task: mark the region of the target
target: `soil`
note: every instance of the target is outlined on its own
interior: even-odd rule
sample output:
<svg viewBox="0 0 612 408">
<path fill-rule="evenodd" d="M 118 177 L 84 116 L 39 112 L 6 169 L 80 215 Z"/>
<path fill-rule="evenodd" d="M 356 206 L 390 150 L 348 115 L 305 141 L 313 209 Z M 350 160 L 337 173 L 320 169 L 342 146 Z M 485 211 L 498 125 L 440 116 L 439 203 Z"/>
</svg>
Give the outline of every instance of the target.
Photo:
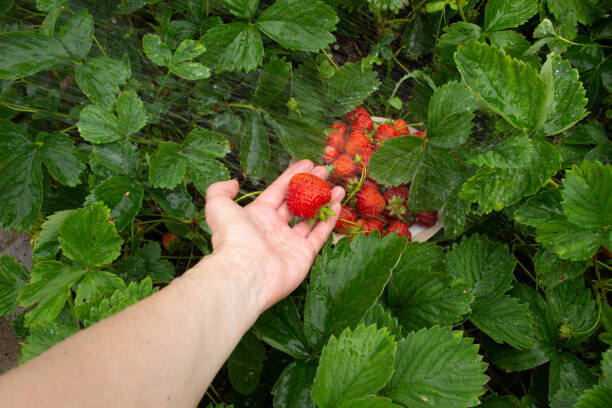
<svg viewBox="0 0 612 408">
<path fill-rule="evenodd" d="M 20 350 L 19 339 L 12 329 L 11 323 L 12 318 L 0 317 L 0 374 L 16 366 L 20 356 L 19 351 Z M 0 256 L 7 254 L 13 257 L 19 261 L 29 269 L 31 269 L 31 247 L 28 235 L 21 233 L 6 233 L 0 229 Z"/>
</svg>

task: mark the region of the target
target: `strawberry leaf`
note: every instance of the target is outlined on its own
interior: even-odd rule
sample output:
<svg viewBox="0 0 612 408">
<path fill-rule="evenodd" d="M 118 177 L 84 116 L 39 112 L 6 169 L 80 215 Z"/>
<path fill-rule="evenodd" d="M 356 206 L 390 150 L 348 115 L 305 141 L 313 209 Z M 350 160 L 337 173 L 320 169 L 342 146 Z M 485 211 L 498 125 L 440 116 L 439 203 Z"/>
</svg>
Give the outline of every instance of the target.
<svg viewBox="0 0 612 408">
<path fill-rule="evenodd" d="M 40 72 L 62 63 L 69 62 L 70 55 L 68 51 L 59 40 L 51 37 L 33 32 L 23 31 L 9 32 L 0 34 L 0 55 L 2 55 L 2 63 L 0 67 L 0 79 L 18 79 L 33 75 Z"/>
<path fill-rule="evenodd" d="M 377 330 L 376 326 L 368 326 L 360 325 L 353 331 L 349 328 L 345 329 L 337 338 L 332 335 L 323 349 L 313 384 L 312 395 L 318 407 L 323 408 L 339 406 L 341 402 L 374 394 L 383 387 L 393 373 L 393 365 L 397 344 L 385 328 Z"/>
<path fill-rule="evenodd" d="M 486 366 L 478 352 L 478 346 L 473 344 L 473 339 L 462 336 L 462 332 L 454 331 L 449 328 L 434 327 L 411 333 L 399 342 L 395 360 L 395 371 L 383 391 L 383 395 L 390 398 L 393 402 L 406 406 L 425 406 L 437 408 L 457 408 L 478 405 L 478 397 L 484 393 L 483 387 L 488 378 L 484 373 Z"/>
<path fill-rule="evenodd" d="M 452 148 L 457 147 L 464 143 L 470 135 L 473 125 L 472 120 L 474 116 L 475 99 L 469 90 L 463 84 L 452 81 L 437 89 L 430 100 L 427 127 L 427 136 L 430 140 L 431 145 L 446 148 Z"/>
<path fill-rule="evenodd" d="M 534 264 L 537 280 L 542 287 L 553 288 L 559 285 L 569 279 L 580 277 L 585 272 L 588 267 L 588 262 L 574 262 L 560 259 L 555 253 L 543 248 L 542 248 L 534 255 Z"/>
<path fill-rule="evenodd" d="M 115 175 L 136 176 L 139 165 L 139 158 L 134 145 L 125 139 L 121 139 L 115 142 L 94 145 L 89 158 L 89 164 L 95 175 L 103 179 Z"/>
<path fill-rule="evenodd" d="M 263 362 L 266 358 L 266 349 L 257 338 L 249 330 L 242 338 L 228 359 L 227 364 L 229 378 L 232 385 L 237 391 L 244 395 L 248 395 L 252 393 L 259 382 L 263 369 Z"/>
<path fill-rule="evenodd" d="M 235 23 L 223 24 L 215 27 L 206 32 L 203 39 L 206 48 L 206 52 L 204 58 L 216 73 L 231 71 L 244 70 L 248 72 L 260 66 L 264 56 L 264 52 L 262 40 L 256 27 L 240 22 Z"/>
<path fill-rule="evenodd" d="M 139 132 L 147 123 L 147 115 L 142 102 L 134 90 L 126 90 L 120 94 L 116 101 L 117 117 L 117 121 L 119 129 L 124 135 L 129 136 Z"/>
<path fill-rule="evenodd" d="M 425 145 L 423 140 L 415 136 L 407 135 L 386 141 L 371 157 L 369 164 L 369 168 L 370 176 L 378 182 L 387 186 L 394 186 L 407 183 L 413 179 L 418 169 L 422 162 L 425 150 Z"/>
<path fill-rule="evenodd" d="M 115 102 L 120 85 L 124 84 L 130 75 L 129 69 L 124 62 L 114 59 L 103 57 L 89 58 L 83 65 L 78 65 L 75 69 L 75 79 L 78 85 L 92 103 L 107 111 L 111 110 Z"/>
<path fill-rule="evenodd" d="M 352 63 L 347 63 L 335 71 L 327 85 L 327 104 L 332 115 L 342 115 L 352 110 L 360 104 L 370 95 L 377 90 L 380 84 L 377 73 L 369 69 L 362 69 L 358 64 Z"/>
<path fill-rule="evenodd" d="M 577 403 L 572 407 L 579 408 L 604 408 L 612 399 L 612 387 L 599 384 L 588 390 L 580 396 Z"/>
<path fill-rule="evenodd" d="M 26 339 L 21 349 L 21 357 L 19 360 L 19 364 L 23 364 L 28 361 L 41 354 L 56 344 L 76 333 L 79 329 L 73 325 L 69 325 L 56 322 L 51 322 L 35 326 L 29 329 L 29 335 Z"/>
<path fill-rule="evenodd" d="M 262 115 L 256 112 L 249 112 L 247 115 L 245 130 L 242 136 L 240 155 L 241 166 L 249 177 L 254 180 L 261 179 L 264 175 L 271 155 L 268 137 L 267 130 L 264 124 Z"/>
<path fill-rule="evenodd" d="M 71 139 L 65 134 L 58 132 L 53 133 L 41 133 L 37 136 L 36 141 L 42 143 L 40 154 L 41 160 L 51 175 L 58 181 L 63 184 L 70 186 L 74 186 L 80 183 L 80 176 L 85 167 L 79 159 L 75 146 Z"/>
<path fill-rule="evenodd" d="M 304 313 L 305 336 L 315 348 L 320 349 L 331 335 L 338 335 L 346 327 L 355 327 L 379 298 L 404 247 L 404 241 L 391 234 L 381 239 L 375 233 L 367 237 L 361 233 L 351 241 L 343 239 L 334 248 L 326 247 L 316 261 L 311 271 Z"/>
<path fill-rule="evenodd" d="M 86 205 L 94 204 L 97 202 L 102 202 L 112 210 L 110 214 L 118 231 L 122 231 L 130 224 L 141 209 L 144 196 L 144 189 L 142 185 L 135 180 L 124 176 L 114 176 L 109 178 L 97 186 L 92 191 L 86 199 Z"/>
<path fill-rule="evenodd" d="M 82 59 L 87 56 L 90 50 L 93 38 L 94 22 L 92 18 L 87 10 L 83 10 L 70 18 L 60 29 L 59 34 L 59 38 L 63 45 L 67 48 L 69 52 L 77 58 Z"/>
<path fill-rule="evenodd" d="M 85 273 L 78 285 L 75 298 L 74 306 L 74 310 L 79 319 L 83 321 L 89 318 L 89 312 L 92 305 L 99 303 L 104 297 L 109 297 L 118 289 L 125 289 L 125 283 L 121 278 L 109 272 L 97 270 L 92 270 Z"/>
<path fill-rule="evenodd" d="M 150 182 L 153 187 L 174 187 L 182 181 L 186 173 L 187 165 L 186 159 L 180 155 L 180 146 L 173 142 L 166 142 L 159 145 L 158 149 L 151 158 L 151 165 L 149 173 L 149 178 Z"/>
<path fill-rule="evenodd" d="M 596 376 L 583 362 L 572 354 L 564 351 L 555 355 L 551 360 L 549 371 L 549 399 L 552 400 L 555 394 L 561 390 L 572 389 L 585 390 L 595 385 L 596 381 Z"/>
<path fill-rule="evenodd" d="M 295 361 L 286 367 L 281 374 L 275 384 L 272 390 L 274 407 L 281 408 L 291 408 L 295 407 L 316 408 L 315 403 L 312 398 L 311 391 L 317 367 L 318 360 L 312 360 L 308 361 Z"/>
<path fill-rule="evenodd" d="M 8 316 L 16 312 L 19 305 L 17 299 L 20 288 L 28 281 L 28 272 L 21 264 L 9 255 L 3 255 L 0 259 L 0 316 Z"/>
<path fill-rule="evenodd" d="M 538 2 L 535 0 L 490 0 L 485 9 L 484 28 L 487 31 L 493 31 L 516 27 L 520 25 L 537 13 L 538 9 Z"/>
<path fill-rule="evenodd" d="M 529 164 L 530 159 L 534 153 L 534 148 L 530 139 L 526 137 L 515 137 L 503 139 L 499 144 L 493 146 L 487 151 L 471 157 L 466 162 L 480 167 L 497 168 L 512 168 L 524 166 Z"/>
</svg>

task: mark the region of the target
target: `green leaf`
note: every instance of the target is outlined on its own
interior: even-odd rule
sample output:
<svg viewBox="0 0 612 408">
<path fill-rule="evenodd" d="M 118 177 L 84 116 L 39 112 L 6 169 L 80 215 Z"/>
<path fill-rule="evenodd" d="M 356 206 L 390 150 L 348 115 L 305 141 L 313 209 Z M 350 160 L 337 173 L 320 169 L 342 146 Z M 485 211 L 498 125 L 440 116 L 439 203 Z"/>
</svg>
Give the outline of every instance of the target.
<svg viewBox="0 0 612 408">
<path fill-rule="evenodd" d="M 279 97 L 289 81 L 291 70 L 291 63 L 277 57 L 273 56 L 262 70 L 257 87 L 254 92 L 252 102 L 257 106 L 269 106 Z"/>
<path fill-rule="evenodd" d="M 85 58 L 89 52 L 92 44 L 94 27 L 94 22 L 86 9 L 72 16 L 60 29 L 59 34 L 59 39 L 72 55 L 79 59 Z"/>
<path fill-rule="evenodd" d="M 555 287 L 569 279 L 577 278 L 583 274 L 588 267 L 588 262 L 574 262 L 560 259 L 556 254 L 542 247 L 534 256 L 534 264 L 536 277 L 540 286 L 551 288 Z"/>
<path fill-rule="evenodd" d="M 524 166 L 529 164 L 530 159 L 534 153 L 534 147 L 530 139 L 526 137 L 513 137 L 504 139 L 485 152 L 472 156 L 466 162 L 480 167 L 499 168 L 512 168 Z"/>
<path fill-rule="evenodd" d="M 41 207 L 43 196 L 42 180 L 43 176 L 39 153 L 34 145 L 30 145 L 14 158 L 0 170 L 0 217 L 0 227 L 7 231 L 28 229 L 37 218 Z"/>
<path fill-rule="evenodd" d="M 321 159 L 321 153 L 326 139 L 321 135 L 317 129 L 302 121 L 289 119 L 279 116 L 273 116 L 264 114 L 264 119 L 267 125 L 273 129 L 285 150 L 291 155 L 296 158 L 305 159 L 309 159 L 316 162 Z"/>
<path fill-rule="evenodd" d="M 93 172 L 98 176 L 122 175 L 129 176 L 135 176 L 138 170 L 139 162 L 139 157 L 133 144 L 124 138 L 112 143 L 100 144 L 94 145 L 90 157 L 90 166 Z"/>
<path fill-rule="evenodd" d="M 33 75 L 41 71 L 47 70 L 59 64 L 68 62 L 70 57 L 68 52 L 61 42 L 56 39 L 43 35 L 32 32 L 9 32 L 0 34 L 0 55 L 2 55 L 2 63 L 0 67 L 0 79 L 18 79 Z"/>
<path fill-rule="evenodd" d="M 183 149 L 186 153 L 187 157 L 193 157 L 198 156 L 202 158 L 223 158 L 230 150 L 229 144 L 226 138 L 220 133 L 213 131 L 199 128 L 195 128 L 188 134 L 183 143 Z"/>
<path fill-rule="evenodd" d="M 452 325 L 461 320 L 462 316 L 470 311 L 469 305 L 473 298 L 467 285 L 463 282 L 455 280 L 445 269 L 444 255 L 442 248 L 432 243 L 423 243 L 411 242 L 406 246 L 399 264 L 392 276 L 388 288 L 388 301 L 406 332 L 440 324 L 445 325 Z"/>
<path fill-rule="evenodd" d="M 104 297 L 109 297 L 118 289 L 125 289 L 125 284 L 123 280 L 114 274 L 104 271 L 97 270 L 88 271 L 83 275 L 83 279 L 79 282 L 75 297 L 74 309 L 78 318 L 83 321 L 89 317 L 89 311 L 92 305 L 99 303 Z"/>
<path fill-rule="evenodd" d="M 339 408 L 401 408 L 401 406 L 392 403 L 391 400 L 386 398 L 373 396 L 366 396 L 368 397 L 359 398 L 346 401 L 339 406 Z"/>
<path fill-rule="evenodd" d="M 184 62 L 179 64 L 173 65 L 170 69 L 171 72 L 180 77 L 184 79 L 191 80 L 197 80 L 209 78 L 211 74 L 209 68 L 197 62 Z"/>
<path fill-rule="evenodd" d="M 602 353 L 602 360 L 601 365 L 603 378 L 601 383 L 609 385 L 612 383 L 612 348 L 609 348 L 606 352 Z"/>
<path fill-rule="evenodd" d="M 98 144 L 103 143 L 113 142 L 123 138 L 125 136 L 121 133 L 119 121 L 113 114 L 104 111 L 95 105 L 88 105 L 82 110 L 77 124 L 80 135 L 86 140 L 92 143 Z"/>
<path fill-rule="evenodd" d="M 585 364 L 572 354 L 567 352 L 561 352 L 551 359 L 549 371 L 549 399 L 552 399 L 559 390 L 572 389 L 585 390 L 595 385 L 596 381 L 596 376 Z"/>
<path fill-rule="evenodd" d="M 609 403 L 612 399 L 612 387 L 606 386 L 600 384 L 588 390 L 580 397 L 578 401 L 574 406 L 576 408 L 605 408 Z"/>
<path fill-rule="evenodd" d="M 244 395 L 248 395 L 252 393 L 259 382 L 260 377 L 263 370 L 263 362 L 266 358 L 266 350 L 259 340 L 251 332 L 247 332 L 235 348 L 227 361 L 228 373 L 230 381 L 235 390 Z"/>
<path fill-rule="evenodd" d="M 493 31 L 516 27 L 522 24 L 538 12 L 538 4 L 537 0 L 490 0 L 485 8 L 484 29 L 487 31 Z"/>
<path fill-rule="evenodd" d="M 581 390 L 574 388 L 568 388 L 557 391 L 554 395 L 550 400 L 550 408 L 566 408 L 573 407 L 574 405 L 582 394 Z"/>
<path fill-rule="evenodd" d="M 317 408 L 311 396 L 311 390 L 317 367 L 318 360 L 312 360 L 310 361 L 294 361 L 285 368 L 272 389 L 272 393 L 274 396 L 273 403 L 275 408 L 291 408 L 295 407 L 306 408 Z"/>
<path fill-rule="evenodd" d="M 585 25 L 589 25 L 605 12 L 605 6 L 599 5 L 597 0 L 584 0 L 580 1 L 572 0 L 546 0 L 549 9 L 557 19 L 562 21 L 566 19 L 577 21 Z"/>
<path fill-rule="evenodd" d="M 550 188 L 542 191 L 526 200 L 515 212 L 515 218 L 517 222 L 535 227 L 540 226 L 550 221 L 553 221 L 563 217 L 561 205 L 561 196 L 558 189 Z"/>
<path fill-rule="evenodd" d="M 146 278 L 139 284 L 133 282 L 124 289 L 117 289 L 110 298 L 104 298 L 97 304 L 93 305 L 89 312 L 89 319 L 84 321 L 85 328 L 94 323 L 111 316 L 119 312 L 156 292 L 157 288 L 153 289 L 151 278 Z"/>
<path fill-rule="evenodd" d="M 230 174 L 226 166 L 217 160 L 206 158 L 197 158 L 191 157 L 187 163 L 187 167 L 192 180 L 196 188 L 202 196 L 205 196 L 207 188 L 212 184 L 216 182 L 230 179 Z"/>
<path fill-rule="evenodd" d="M 612 227 L 612 165 L 604 165 L 597 161 L 593 162 L 584 161 L 581 166 L 574 165 L 571 170 L 567 170 L 561 193 L 563 198 L 562 207 L 569 221 L 581 227 L 606 230 Z"/>
<path fill-rule="evenodd" d="M 41 160 L 49 172 L 56 180 L 65 185 L 71 186 L 75 186 L 80 183 L 80 176 L 84 168 L 84 166 L 79 159 L 75 146 L 71 139 L 65 134 L 58 132 L 52 133 L 42 133 L 37 136 L 37 142 L 43 143 L 40 149 L 40 154 Z"/>
<path fill-rule="evenodd" d="M 430 101 L 427 127 L 428 126 L 427 134 L 432 146 L 436 146 L 446 148 L 453 148 L 462 145 L 470 136 L 473 125 L 472 120 L 474 116 L 475 100 L 473 96 L 467 88 L 462 84 L 455 81 L 451 81 L 436 90 Z"/>
<path fill-rule="evenodd" d="M 56 212 L 47 217 L 47 220 L 42 225 L 40 234 L 35 238 L 32 249 L 32 258 L 33 262 L 38 262 L 44 260 L 54 260 L 59 250 L 59 243 L 58 239 L 60 226 L 68 215 L 75 210 L 65 210 Z"/>
<path fill-rule="evenodd" d="M 207 31 L 203 38 L 206 48 L 205 59 L 216 73 L 228 71 L 244 70 L 248 72 L 260 66 L 264 56 L 263 42 L 259 33 L 255 27 L 241 22 L 232 23 L 219 25 Z"/>
<path fill-rule="evenodd" d="M 104 57 L 95 57 L 93 58 L 88 58 L 84 64 L 78 65 L 75 69 L 75 78 L 78 85 L 88 98 L 95 104 L 107 111 L 112 110 L 120 85 L 123 85 L 130 76 L 129 68 L 122 61 Z"/>
<path fill-rule="evenodd" d="M 119 95 L 116 102 L 118 130 L 127 136 L 133 135 L 142 129 L 147 124 L 147 115 L 142 102 L 135 91 L 131 90 L 126 90 Z"/>
<path fill-rule="evenodd" d="M 188 193 L 183 185 L 180 185 L 171 189 L 152 189 L 150 193 L 152 197 L 159 205 L 162 208 L 163 212 L 171 216 L 183 219 L 190 219 L 195 213 L 195 207 L 192 196 Z"/>
<path fill-rule="evenodd" d="M 18 360 L 20 365 L 25 363 L 49 349 L 53 346 L 74 334 L 79 330 L 76 327 L 55 322 L 51 322 L 44 324 L 35 326 L 30 329 L 29 335 L 24 342 L 20 352 L 22 357 Z"/>
<path fill-rule="evenodd" d="M 487 35 L 492 45 L 496 46 L 512 57 L 525 60 L 524 55 L 531 45 L 529 41 L 521 34 L 511 30 L 505 30 L 503 31 L 498 31 L 487 33 Z"/>
<path fill-rule="evenodd" d="M 260 316 L 253 327 L 255 333 L 259 338 L 273 347 L 286 353 L 298 359 L 306 359 L 309 355 L 309 347 L 304 332 L 298 311 L 292 299 L 288 297 L 275 305 L 262 314 Z"/>
<path fill-rule="evenodd" d="M 112 176 L 94 188 L 86 200 L 86 205 L 91 205 L 97 202 L 102 202 L 111 210 L 110 214 L 117 230 L 121 231 L 131 224 L 131 223 L 140 210 L 144 196 L 144 187 L 134 179 L 124 176 Z"/>
<path fill-rule="evenodd" d="M 18 307 L 17 295 L 20 289 L 28 280 L 28 272 L 21 264 L 9 255 L 3 255 L 0 259 L 0 316 L 8 316 L 16 312 Z"/>
<path fill-rule="evenodd" d="M 559 332 L 567 347 L 573 347 L 585 340 L 593 333 L 592 328 L 596 322 L 598 316 L 597 307 L 594 300 L 592 298 L 590 289 L 585 287 L 583 278 L 575 278 L 564 282 L 554 288 L 546 290 L 546 296 L 552 318 L 556 325 Z M 564 335 L 564 333 L 569 333 L 569 335 Z"/>
<path fill-rule="evenodd" d="M 266 128 L 265 128 L 262 115 L 256 112 L 249 112 L 247 115 L 245 131 L 242 136 L 240 152 L 240 159 L 241 165 L 245 173 L 253 180 L 261 179 L 264 175 L 271 155 L 269 142 Z"/>
<path fill-rule="evenodd" d="M 459 196 L 469 202 L 479 202 L 478 212 L 487 213 L 493 210 L 498 211 L 507 206 L 516 203 L 524 196 L 536 193 L 561 167 L 561 158 L 556 148 L 546 141 L 531 140 L 534 147 L 529 163 L 523 166 L 514 168 L 481 168 L 469 179 L 464 184 Z"/>
<path fill-rule="evenodd" d="M 23 127 L 11 121 L 2 119 L 0 122 L 0 166 L 7 164 L 17 156 L 29 149 L 33 142 L 32 138 Z"/>
<path fill-rule="evenodd" d="M 577 261 L 590 259 L 602 245 L 610 245 L 610 236 L 603 231 L 600 232 L 578 226 L 562 218 L 545 223 L 537 228 L 536 241 L 542 244 L 548 249 L 553 251 L 562 259 Z"/>
<path fill-rule="evenodd" d="M 352 63 L 346 63 L 333 74 L 328 83 L 327 102 L 332 115 L 342 115 L 350 111 L 359 105 L 370 95 L 377 90 L 380 84 L 377 73 L 369 69 L 363 71 L 358 64 Z"/>
<path fill-rule="evenodd" d="M 487 382 L 488 377 L 484 375 L 486 366 L 478 352 L 478 347 L 471 338 L 462 338 L 462 332 L 454 332 L 449 328 L 434 327 L 411 333 L 399 342 L 395 363 L 395 371 L 383 391 L 383 395 L 390 398 L 393 402 L 411 407 L 456 408 L 478 405 L 478 396 L 484 393 L 483 385 Z"/>
<path fill-rule="evenodd" d="M 203 54 L 206 50 L 205 46 L 201 42 L 190 39 L 186 39 L 181 42 L 178 46 L 173 56 L 172 61 L 172 66 L 186 61 L 191 60 Z"/>
<path fill-rule="evenodd" d="M 454 276 L 461 279 L 469 285 L 475 298 L 475 305 L 485 303 L 502 295 L 511 288 L 516 260 L 509 252 L 507 245 L 500 242 L 496 242 L 478 234 L 474 234 L 468 238 L 464 236 L 460 243 L 453 244 L 452 250 L 446 254 L 447 270 Z"/>
<path fill-rule="evenodd" d="M 161 248 L 159 242 L 149 242 L 139 249 L 138 249 L 129 256 L 121 259 L 114 268 L 114 272 L 126 282 L 139 282 L 146 278 L 150 278 L 155 283 L 169 283 L 174 277 L 174 266 L 166 259 L 159 259 L 161 255 Z"/>
<path fill-rule="evenodd" d="M 335 41 L 335 37 L 330 32 L 335 30 L 339 20 L 333 8 L 321 1 L 315 0 L 308 1 L 302 0 L 277 0 L 274 4 L 266 9 L 258 18 L 256 23 L 257 27 L 272 39 L 289 49 L 315 52 L 320 49 L 326 47 Z"/>
<path fill-rule="evenodd" d="M 122 240 L 115 228 L 114 224 L 110 221 L 110 210 L 101 203 L 97 203 L 87 208 L 81 208 L 68 215 L 60 228 L 59 240 L 62 251 L 68 258 L 85 267 L 93 267 L 110 263 L 120 255 Z"/>
<path fill-rule="evenodd" d="M 61 8 L 66 1 L 67 0 L 36 0 L 36 8 L 41 11 L 48 12 L 50 12 L 55 9 L 60 8 Z"/>
<path fill-rule="evenodd" d="M 227 6 L 232 14 L 240 18 L 246 19 L 250 19 L 254 15 L 257 10 L 259 4 L 259 0 L 222 0 L 223 4 Z"/>
<path fill-rule="evenodd" d="M 143 45 L 143 49 L 148 58 L 155 64 L 161 66 L 169 67 L 172 63 L 172 53 L 169 46 L 162 42 L 161 38 L 155 34 L 146 34 L 142 40 Z"/>
<path fill-rule="evenodd" d="M 424 155 L 425 149 L 425 145 L 423 140 L 415 136 L 408 135 L 386 141 L 384 145 L 380 146 L 372 156 L 369 163 L 370 176 L 378 182 L 387 186 L 393 186 L 407 183 L 413 179 Z"/>
<path fill-rule="evenodd" d="M 180 155 L 180 146 L 172 141 L 160 144 L 155 154 L 151 158 L 151 164 L 149 174 L 149 181 L 153 187 L 173 187 L 182 182 L 186 172 L 187 164 L 186 159 Z"/>
<path fill-rule="evenodd" d="M 322 351 L 312 390 L 312 395 L 319 408 L 336 407 L 343 401 L 367 396 L 375 393 L 382 388 L 392 375 L 396 346 L 393 338 L 386 329 L 377 330 L 376 326 L 366 327 L 360 324 L 353 332 L 349 327 L 342 332 L 338 338 L 332 336 Z"/>
<path fill-rule="evenodd" d="M 554 89 L 554 98 L 542 130 L 547 135 L 554 135 L 562 132 L 571 127 L 587 115 L 585 107 L 588 101 L 585 96 L 586 92 L 579 80 L 578 70 L 572 68 L 571 64 L 557 55 L 552 58 L 552 77 Z"/>
<path fill-rule="evenodd" d="M 390 334 L 400 339 L 402 335 L 402 328 L 399 324 L 398 319 L 391 314 L 391 311 L 385 309 L 381 303 L 379 302 L 369 309 L 367 313 L 362 320 L 362 323 L 366 326 L 376 325 L 379 328 L 387 328 Z"/>
<path fill-rule="evenodd" d="M 534 68 L 530 65 L 506 55 L 500 49 L 476 42 L 471 42 L 460 47 L 455 56 L 455 60 L 465 83 L 492 110 L 500 115 L 512 125 L 525 133 L 535 132 L 543 124 L 547 112 L 542 107 L 547 105 L 547 87 Z"/>
<path fill-rule="evenodd" d="M 473 41 L 478 40 L 482 33 L 481 27 L 475 24 L 463 22 L 456 22 L 444 28 L 445 33 L 441 35 L 437 47 L 440 52 L 440 59 L 444 62 L 452 62 L 454 53 L 457 49 L 457 47 L 469 41 Z"/>
<path fill-rule="evenodd" d="M 305 306 L 304 317 L 305 334 L 310 343 L 318 349 L 326 342 L 330 335 L 338 335 L 345 327 L 355 327 L 380 296 L 404 247 L 404 241 L 391 234 L 381 239 L 374 234 L 367 237 L 362 233 L 351 241 L 343 239 L 334 248 L 326 247 L 316 261 L 311 271 Z"/>
<path fill-rule="evenodd" d="M 419 58 L 432 52 L 435 46 L 436 37 L 432 26 L 426 18 L 417 15 L 412 21 L 411 24 L 407 24 L 401 38 L 402 51 L 407 58 L 411 60 L 417 60 Z"/>
<path fill-rule="evenodd" d="M 505 342 L 516 348 L 525 349 L 531 345 L 533 340 L 529 335 L 530 328 L 532 324 L 531 315 L 526 305 L 522 304 L 515 298 L 505 295 L 484 303 L 480 303 L 472 312 L 470 316 L 470 320 L 476 327 L 499 343 Z"/>
<path fill-rule="evenodd" d="M 30 310 L 25 317 L 25 325 L 29 327 L 51 322 L 61 311 L 70 293 L 70 287 L 80 280 L 85 271 L 54 261 L 43 261 L 36 264 L 32 269 L 30 282 L 21 288 L 18 297 L 20 305 L 24 307 L 29 307 L 38 304 L 35 308 Z"/>
</svg>

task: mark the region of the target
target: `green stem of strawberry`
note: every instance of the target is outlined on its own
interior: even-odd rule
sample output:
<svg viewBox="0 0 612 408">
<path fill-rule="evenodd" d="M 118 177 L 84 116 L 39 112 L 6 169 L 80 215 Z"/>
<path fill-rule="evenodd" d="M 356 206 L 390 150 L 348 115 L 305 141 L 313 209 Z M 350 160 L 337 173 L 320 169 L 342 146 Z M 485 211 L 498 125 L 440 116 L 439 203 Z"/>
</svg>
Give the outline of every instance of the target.
<svg viewBox="0 0 612 408">
<path fill-rule="evenodd" d="M 254 191 L 256 192 L 252 192 L 239 197 L 237 199 L 233 200 L 237 203 L 243 200 L 244 199 L 249 197 L 258 195 L 262 193 L 264 191 Z"/>
<path fill-rule="evenodd" d="M 313 217 L 309 219 L 308 225 L 312 227 L 312 226 L 315 222 L 319 220 L 324 222 L 327 221 L 328 217 L 336 215 L 334 211 L 329 207 L 329 203 L 322 207 L 321 207 Z"/>
<path fill-rule="evenodd" d="M 362 165 L 361 176 L 359 182 L 357 186 L 345 199 L 343 203 L 343 206 L 347 204 L 361 188 L 362 187 L 365 180 L 367 171 L 365 163 L 364 163 L 359 155 L 357 155 L 356 158 L 355 162 L 357 163 L 361 163 Z M 358 156 L 358 161 L 357 159 Z"/>
</svg>

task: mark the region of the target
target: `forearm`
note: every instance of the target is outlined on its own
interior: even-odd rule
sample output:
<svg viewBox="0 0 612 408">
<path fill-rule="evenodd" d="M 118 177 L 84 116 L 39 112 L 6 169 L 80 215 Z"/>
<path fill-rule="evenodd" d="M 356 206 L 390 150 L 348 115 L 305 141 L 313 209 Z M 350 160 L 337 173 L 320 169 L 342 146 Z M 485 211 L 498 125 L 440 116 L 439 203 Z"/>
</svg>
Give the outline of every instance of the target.
<svg viewBox="0 0 612 408">
<path fill-rule="evenodd" d="M 230 257 L 208 257 L 163 290 L 114 316 L 78 333 L 32 361 L 0 378 L 0 399 L 10 406 L 187 406 L 195 406 L 207 387 L 242 336 L 254 322 L 261 311 L 262 302 L 249 277 L 229 263 Z M 34 384 L 37 392 L 31 392 Z"/>
</svg>

